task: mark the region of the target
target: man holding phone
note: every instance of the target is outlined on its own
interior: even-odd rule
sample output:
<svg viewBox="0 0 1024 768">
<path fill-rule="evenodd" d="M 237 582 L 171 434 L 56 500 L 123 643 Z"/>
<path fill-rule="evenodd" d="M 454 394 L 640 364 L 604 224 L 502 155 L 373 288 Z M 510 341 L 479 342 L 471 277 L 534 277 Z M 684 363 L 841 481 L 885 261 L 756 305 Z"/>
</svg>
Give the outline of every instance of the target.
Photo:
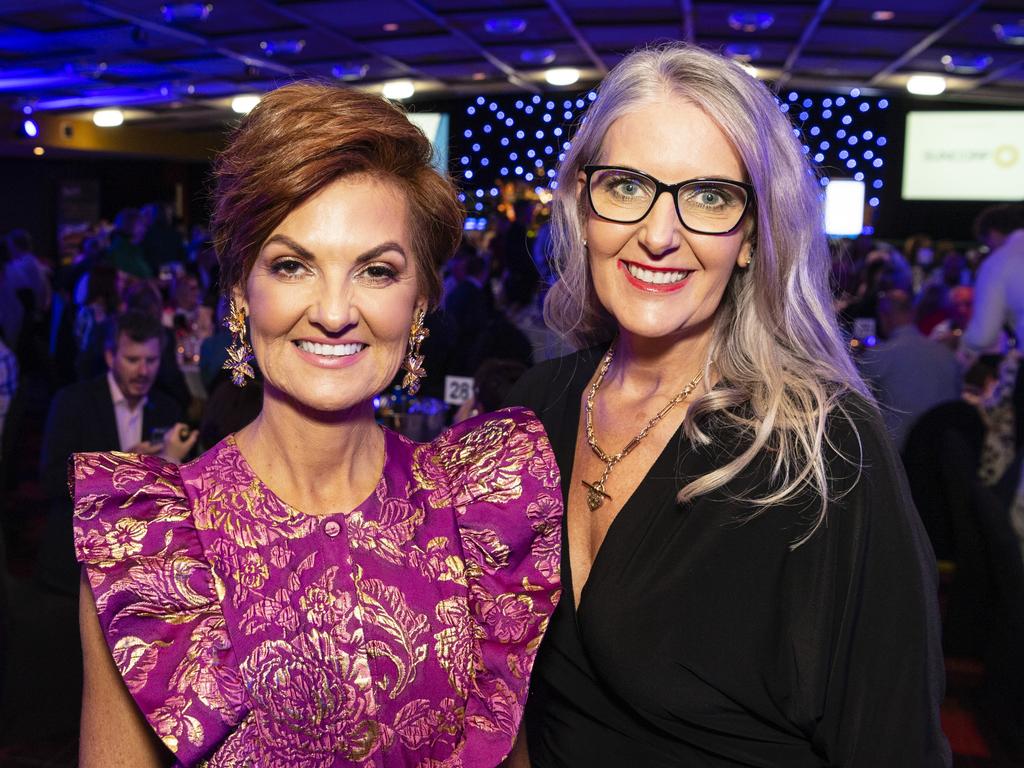
<svg viewBox="0 0 1024 768">
<path fill-rule="evenodd" d="M 144 313 L 128 312 L 115 318 L 105 344 L 106 373 L 93 379 L 75 383 L 59 391 L 51 404 L 43 441 L 41 469 L 41 481 L 50 505 L 49 519 L 40 550 L 36 573 L 39 580 L 47 587 L 70 594 L 78 594 L 79 572 L 72 545 L 72 505 L 67 483 L 67 463 L 72 453 L 115 450 L 158 455 L 179 464 L 195 445 L 198 434 L 183 423 L 179 403 L 152 388 L 159 370 L 163 333 L 159 321 Z"/>
</svg>

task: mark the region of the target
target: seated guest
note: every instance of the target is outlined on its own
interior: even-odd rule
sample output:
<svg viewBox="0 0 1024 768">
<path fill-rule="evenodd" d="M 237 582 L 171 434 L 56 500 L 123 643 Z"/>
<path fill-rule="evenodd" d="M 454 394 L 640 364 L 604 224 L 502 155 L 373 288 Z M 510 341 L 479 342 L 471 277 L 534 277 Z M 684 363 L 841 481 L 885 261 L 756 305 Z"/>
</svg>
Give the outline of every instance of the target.
<svg viewBox="0 0 1024 768">
<path fill-rule="evenodd" d="M 59 391 L 51 404 L 43 438 L 41 481 L 50 505 L 49 520 L 40 551 L 37 576 L 46 586 L 70 594 L 78 594 L 79 568 L 75 559 L 72 541 L 72 505 L 67 482 L 67 462 L 74 452 L 119 450 L 135 453 L 160 454 L 169 460 L 180 461 L 196 442 L 197 432 L 187 437 L 182 432 L 182 410 L 174 400 L 153 389 L 160 363 L 163 330 L 158 321 L 147 315 L 130 312 L 112 319 L 105 345 L 107 372 L 91 379 L 73 384 Z"/>
<path fill-rule="evenodd" d="M 915 325 L 912 299 L 906 291 L 893 290 L 885 292 L 879 299 L 878 308 L 881 331 L 886 341 L 874 348 L 866 350 L 861 360 L 863 373 L 873 386 L 887 426 L 897 448 L 902 448 L 908 431 L 919 416 L 937 404 L 958 398 L 960 393 L 960 374 L 955 355 L 941 343 L 924 337 Z"/>
</svg>

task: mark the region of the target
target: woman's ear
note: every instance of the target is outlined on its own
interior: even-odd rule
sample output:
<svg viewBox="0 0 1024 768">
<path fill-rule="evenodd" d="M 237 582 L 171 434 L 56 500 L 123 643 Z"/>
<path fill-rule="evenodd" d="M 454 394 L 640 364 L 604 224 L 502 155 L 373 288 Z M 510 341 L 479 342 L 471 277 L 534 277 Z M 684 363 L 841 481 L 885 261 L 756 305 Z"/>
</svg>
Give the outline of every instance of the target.
<svg viewBox="0 0 1024 768">
<path fill-rule="evenodd" d="M 244 311 L 247 316 L 248 314 L 248 307 L 246 301 L 244 287 L 240 284 L 236 284 L 231 290 L 230 295 L 230 299 L 233 306 Z"/>
</svg>

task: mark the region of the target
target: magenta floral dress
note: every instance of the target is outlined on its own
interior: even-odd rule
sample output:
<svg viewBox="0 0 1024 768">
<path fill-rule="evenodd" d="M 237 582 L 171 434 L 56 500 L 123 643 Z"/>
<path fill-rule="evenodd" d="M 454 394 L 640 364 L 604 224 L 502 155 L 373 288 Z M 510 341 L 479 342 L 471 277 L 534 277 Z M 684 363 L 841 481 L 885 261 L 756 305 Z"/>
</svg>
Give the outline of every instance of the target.
<svg viewBox="0 0 1024 768">
<path fill-rule="evenodd" d="M 156 733 L 183 765 L 284 767 L 393 766 L 492 768 L 510 752 L 522 715 L 535 653 L 558 599 L 562 507 L 557 466 L 541 424 L 528 410 L 510 409 L 459 424 L 428 444 L 417 444 L 387 430 L 383 477 L 370 497 L 350 512 L 314 518 L 285 504 L 257 479 L 230 436 L 191 464 L 179 467 L 156 458 L 122 453 L 77 454 L 74 461 L 75 543 L 95 596 L 101 626 L 126 685 Z"/>
</svg>

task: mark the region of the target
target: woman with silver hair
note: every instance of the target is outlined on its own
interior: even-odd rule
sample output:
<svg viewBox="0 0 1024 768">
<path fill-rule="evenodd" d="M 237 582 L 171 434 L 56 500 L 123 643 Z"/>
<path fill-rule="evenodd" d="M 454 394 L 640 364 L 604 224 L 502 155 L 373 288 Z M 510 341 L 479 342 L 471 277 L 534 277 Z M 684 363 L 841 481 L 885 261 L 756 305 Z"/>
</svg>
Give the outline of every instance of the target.
<svg viewBox="0 0 1024 768">
<path fill-rule="evenodd" d="M 697 48 L 676 44 L 632 52 L 608 75 L 562 163 L 554 202 L 553 237 L 559 278 L 546 299 L 547 320 L 583 350 L 527 372 L 509 399 L 538 413 L 551 439 L 564 481 L 563 596 L 537 659 L 526 720 L 529 757 L 534 766 L 948 766 L 950 753 L 938 723 L 943 681 L 934 560 L 877 408 L 848 355 L 831 306 L 819 184 L 790 125 L 767 88 L 733 63 Z"/>
</svg>

